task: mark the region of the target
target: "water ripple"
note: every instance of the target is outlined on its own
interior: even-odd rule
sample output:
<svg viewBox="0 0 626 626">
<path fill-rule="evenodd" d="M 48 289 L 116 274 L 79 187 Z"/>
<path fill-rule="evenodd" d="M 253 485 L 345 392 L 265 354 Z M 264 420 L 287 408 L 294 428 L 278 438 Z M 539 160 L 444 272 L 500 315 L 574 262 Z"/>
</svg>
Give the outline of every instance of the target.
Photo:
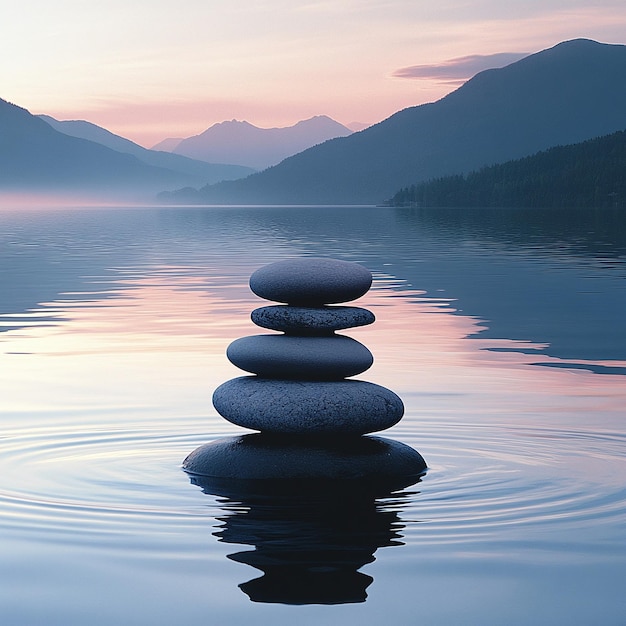
<svg viewBox="0 0 626 626">
<path fill-rule="evenodd" d="M 378 502 L 382 510 L 397 512 L 405 540 L 433 545 L 458 544 L 492 540 L 494 533 L 541 531 L 563 533 L 584 531 L 588 527 L 617 527 L 626 516 L 626 489 L 615 473 L 616 464 L 624 464 L 626 435 L 608 431 L 453 424 L 422 422 L 417 433 L 409 421 L 408 427 L 396 428 L 396 437 L 418 449 L 428 461 L 429 471 L 420 484 Z M 149 527 L 160 533 L 173 533 L 197 524 L 209 528 L 214 521 L 238 508 L 238 503 L 207 496 L 191 485 L 179 465 L 188 452 L 208 439 L 197 432 L 175 435 L 162 430 L 104 430 L 79 432 L 43 428 L 4 436 L 0 468 L 0 505 L 4 513 L 0 525 L 5 533 L 45 535 L 47 541 L 106 543 L 112 537 L 140 532 Z M 172 541 L 172 551 L 182 547 Z"/>
<path fill-rule="evenodd" d="M 131 534 L 148 525 L 158 524 L 164 532 L 177 526 L 192 523 L 194 518 L 208 516 L 207 502 L 196 497 L 180 467 L 180 462 L 187 452 L 203 440 L 199 434 L 171 435 L 163 432 L 129 431 L 120 430 L 75 432 L 58 429 L 40 429 L 4 438 L 1 461 L 0 504 L 3 511 L 0 527 L 18 533 L 46 530 L 46 541 L 53 541 L 61 535 L 73 542 L 87 541 L 95 535 Z"/>
<path fill-rule="evenodd" d="M 420 494 L 412 499 L 403 514 L 417 523 L 408 526 L 406 534 L 422 544 L 492 543 L 495 536 L 519 542 L 525 537 L 551 537 L 553 548 L 556 539 L 577 536 L 577 549 L 589 549 L 589 545 L 601 542 L 626 520 L 626 487 L 620 477 L 626 469 L 626 435 L 617 432 L 550 428 L 527 428 L 504 425 L 477 425 L 448 424 L 444 427 L 431 423 L 421 425 L 419 438 L 420 450 L 430 464 L 429 474 L 420 486 Z"/>
</svg>

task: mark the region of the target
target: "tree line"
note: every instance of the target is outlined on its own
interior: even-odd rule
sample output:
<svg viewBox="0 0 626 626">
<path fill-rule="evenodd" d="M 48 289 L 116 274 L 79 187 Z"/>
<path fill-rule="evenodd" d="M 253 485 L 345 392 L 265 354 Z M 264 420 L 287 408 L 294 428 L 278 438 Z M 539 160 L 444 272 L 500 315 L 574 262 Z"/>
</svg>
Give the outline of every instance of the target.
<svg viewBox="0 0 626 626">
<path fill-rule="evenodd" d="M 440 207 L 505 207 L 552 208 L 595 208 L 626 207 L 626 131 L 619 131 L 612 134 L 572 145 L 555 147 L 524 158 L 492 166 L 487 166 L 465 175 L 455 175 L 437 178 L 401 189 L 388 201 L 391 206 Z"/>
</svg>

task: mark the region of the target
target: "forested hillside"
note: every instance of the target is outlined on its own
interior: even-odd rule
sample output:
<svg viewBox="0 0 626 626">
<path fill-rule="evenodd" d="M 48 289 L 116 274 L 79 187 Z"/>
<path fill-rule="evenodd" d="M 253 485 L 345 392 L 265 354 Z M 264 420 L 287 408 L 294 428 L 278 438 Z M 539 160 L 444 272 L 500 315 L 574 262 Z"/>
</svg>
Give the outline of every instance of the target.
<svg viewBox="0 0 626 626">
<path fill-rule="evenodd" d="M 626 131 L 620 131 L 609 135 L 568 146 L 555 147 L 528 157 L 484 168 L 466 175 L 457 175 L 438 178 L 400 189 L 390 201 L 393 206 L 464 207 L 514 207 L 597 208 L 626 206 Z"/>
</svg>

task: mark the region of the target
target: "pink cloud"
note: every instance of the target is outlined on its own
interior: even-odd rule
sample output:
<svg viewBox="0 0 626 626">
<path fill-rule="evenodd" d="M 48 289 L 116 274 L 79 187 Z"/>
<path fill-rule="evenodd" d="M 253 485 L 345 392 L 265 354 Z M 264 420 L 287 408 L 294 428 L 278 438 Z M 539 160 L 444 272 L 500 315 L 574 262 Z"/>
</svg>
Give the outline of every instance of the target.
<svg viewBox="0 0 626 626">
<path fill-rule="evenodd" d="M 468 79 L 483 70 L 502 67 L 519 60 L 529 54 L 527 53 L 504 52 L 486 55 L 470 55 L 451 59 L 438 63 L 411 66 L 398 69 L 392 75 L 397 78 L 403 78 L 427 80 L 433 80 L 441 82 L 460 82 Z"/>
</svg>

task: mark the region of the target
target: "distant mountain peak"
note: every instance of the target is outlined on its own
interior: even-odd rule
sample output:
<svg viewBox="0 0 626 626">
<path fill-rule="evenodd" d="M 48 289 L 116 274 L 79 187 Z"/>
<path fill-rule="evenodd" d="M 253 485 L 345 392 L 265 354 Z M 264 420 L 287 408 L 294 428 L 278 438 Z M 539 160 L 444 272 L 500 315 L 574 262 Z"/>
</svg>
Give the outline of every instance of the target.
<svg viewBox="0 0 626 626">
<path fill-rule="evenodd" d="M 246 121 L 232 120 L 215 123 L 200 134 L 180 141 L 173 149 L 174 153 L 209 162 L 219 161 L 243 165 L 257 169 L 264 169 L 310 147 L 328 140 L 349 135 L 353 131 L 324 115 L 318 115 L 286 127 L 261 128 Z"/>
<path fill-rule="evenodd" d="M 577 46 L 578 47 L 592 47 L 609 46 L 615 44 L 608 44 L 604 43 L 588 38 L 584 38 L 576 38 L 569 40 L 565 40 L 554 45 L 551 49 L 556 49 L 560 48 Z M 550 49 L 547 49 L 538 53 L 545 52 Z"/>
<path fill-rule="evenodd" d="M 151 150 L 169 152 L 173 152 L 175 149 L 184 138 L 166 138 L 158 143 L 151 147 Z"/>
<path fill-rule="evenodd" d="M 231 119 L 233 120 L 226 120 L 215 124 L 212 126 L 222 126 L 235 125 L 248 126 L 256 128 L 258 128 L 246 120 L 238 120 L 235 118 Z"/>
</svg>

